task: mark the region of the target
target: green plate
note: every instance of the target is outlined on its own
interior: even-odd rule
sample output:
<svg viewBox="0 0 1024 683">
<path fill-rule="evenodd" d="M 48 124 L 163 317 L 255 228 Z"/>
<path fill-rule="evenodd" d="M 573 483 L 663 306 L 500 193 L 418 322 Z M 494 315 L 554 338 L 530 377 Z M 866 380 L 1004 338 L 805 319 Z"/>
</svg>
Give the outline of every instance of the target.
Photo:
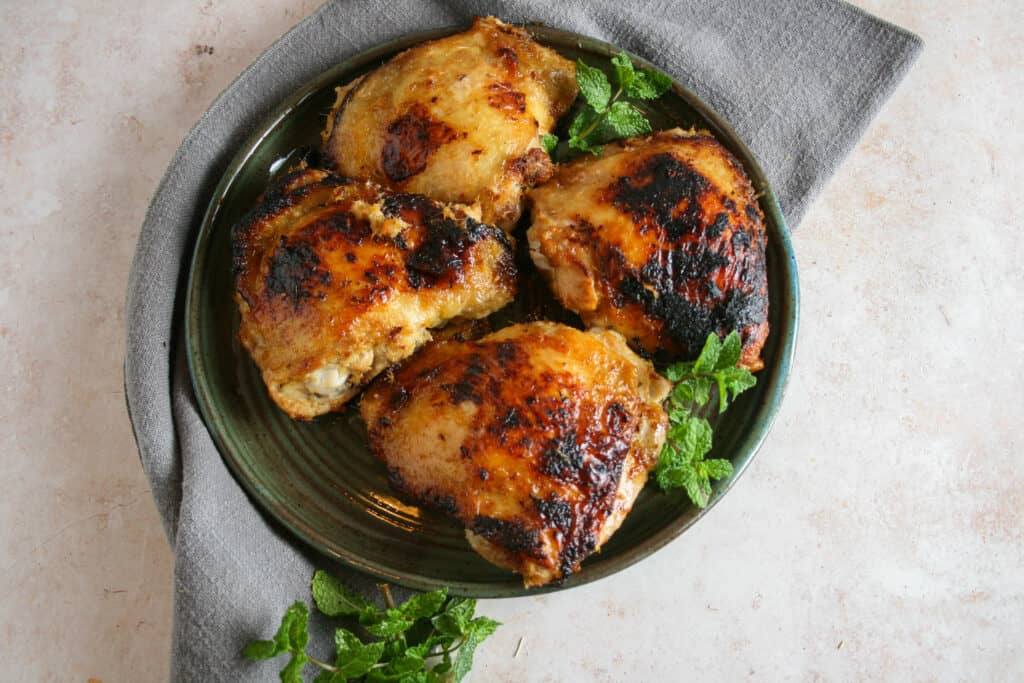
<svg viewBox="0 0 1024 683">
<path fill-rule="evenodd" d="M 517 577 L 482 560 L 466 543 L 462 529 L 444 517 L 401 501 L 387 486 L 385 469 L 368 451 L 364 429 L 354 409 L 305 423 L 292 421 L 271 402 L 256 369 L 237 341 L 238 315 L 232 296 L 230 228 L 266 187 L 269 180 L 316 145 L 334 95 L 332 90 L 411 45 L 457 31 L 450 29 L 407 36 L 347 60 L 299 89 L 260 126 L 238 153 L 214 191 L 198 235 L 187 286 L 186 317 L 187 356 L 198 403 L 207 426 L 227 464 L 254 500 L 298 537 L 322 553 L 391 582 L 422 590 L 448 586 L 454 594 L 478 597 L 505 597 L 570 588 L 610 575 L 656 551 L 695 523 L 705 512 L 691 505 L 683 492 L 664 494 L 650 486 L 640 495 L 630 515 L 600 553 L 585 561 L 580 571 L 559 585 L 526 591 Z M 677 83 L 673 90 L 650 107 L 649 118 L 656 129 L 675 126 L 708 128 L 742 161 L 758 192 L 767 221 L 771 332 L 764 353 L 766 368 L 758 374 L 758 386 L 741 397 L 716 426 L 714 456 L 730 458 L 736 470 L 732 478 L 716 484 L 710 505 L 720 499 L 749 464 L 769 430 L 783 394 L 796 336 L 798 304 L 797 267 L 782 214 L 762 170 L 729 126 L 690 91 Z M 594 39 L 541 26 L 527 27 L 538 41 L 573 59 L 581 57 L 592 64 L 604 64 L 619 49 Z M 527 287 L 514 305 L 500 314 L 500 323 L 521 318 L 532 308 L 564 318 L 544 291 Z M 655 67 L 633 56 L 635 63 Z"/>
</svg>

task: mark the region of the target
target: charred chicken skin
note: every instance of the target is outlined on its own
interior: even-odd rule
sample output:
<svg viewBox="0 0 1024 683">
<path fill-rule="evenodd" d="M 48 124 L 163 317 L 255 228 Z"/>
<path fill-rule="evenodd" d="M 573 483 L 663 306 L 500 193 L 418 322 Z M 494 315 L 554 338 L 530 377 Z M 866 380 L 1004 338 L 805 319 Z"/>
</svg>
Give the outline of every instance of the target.
<svg viewBox="0 0 1024 683">
<path fill-rule="evenodd" d="M 258 206 L 235 226 L 232 237 L 237 302 L 241 314 L 240 340 L 259 368 L 272 399 L 291 417 L 308 419 L 340 407 L 381 370 L 405 358 L 431 338 L 430 330 L 457 318 L 478 319 L 508 304 L 515 292 L 515 270 L 511 245 L 503 230 L 479 222 L 467 207 L 447 206 L 418 195 L 390 193 L 370 183 L 350 180 L 319 170 L 302 170 L 287 176 L 265 194 Z"/>
<path fill-rule="evenodd" d="M 525 31 L 491 18 L 477 18 L 469 31 L 419 45 L 401 53 L 372 72 L 340 89 L 323 137 L 327 160 L 342 175 L 370 180 L 398 190 L 423 194 L 442 201 L 480 204 L 483 221 L 510 230 L 521 215 L 524 190 L 550 177 L 554 167 L 540 144 L 541 137 L 553 129 L 558 118 L 570 107 L 577 93 L 574 63 L 533 41 Z"/>
<path fill-rule="evenodd" d="M 469 544 L 487 560 L 522 574 L 526 586 L 542 585 L 569 576 L 616 531 L 633 504 L 659 454 L 666 435 L 667 418 L 661 404 L 671 385 L 629 348 L 620 334 L 607 330 L 582 331 L 548 321 L 514 325 L 471 342 L 449 341 L 428 345 L 391 375 L 383 375 L 365 391 L 359 407 L 368 427 L 371 450 L 387 464 L 391 486 L 412 499 L 448 513 L 464 524 Z"/>
<path fill-rule="evenodd" d="M 751 184 L 738 161 L 707 132 L 675 129 L 607 145 L 599 157 L 586 155 L 559 168 L 552 180 L 530 192 L 532 224 L 527 234 L 531 256 L 563 305 L 580 314 L 586 324 L 611 328 L 621 332 L 633 347 L 648 355 L 667 360 L 698 355 L 709 332 L 724 334 L 736 329 L 744 342 L 740 364 L 754 371 L 764 366 L 760 354 L 769 330 L 764 220 Z"/>
</svg>

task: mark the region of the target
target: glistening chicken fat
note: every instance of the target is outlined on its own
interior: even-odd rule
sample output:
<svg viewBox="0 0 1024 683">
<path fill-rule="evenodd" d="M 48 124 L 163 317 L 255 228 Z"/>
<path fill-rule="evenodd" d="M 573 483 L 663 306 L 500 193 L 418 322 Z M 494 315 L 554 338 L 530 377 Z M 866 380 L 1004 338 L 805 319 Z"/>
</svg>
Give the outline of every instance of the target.
<svg viewBox="0 0 1024 683">
<path fill-rule="evenodd" d="M 548 321 L 514 325 L 472 342 L 447 341 L 429 345 L 389 376 L 380 377 L 364 393 L 359 409 L 368 426 L 371 449 L 387 465 L 391 486 L 412 499 L 450 514 L 464 524 L 469 542 L 486 560 L 521 573 L 527 586 L 543 585 L 570 575 L 613 534 L 631 508 L 659 454 L 666 435 L 667 418 L 661 404 L 671 386 L 644 360 L 631 351 L 618 333 L 605 330 L 582 331 Z"/>
<path fill-rule="evenodd" d="M 768 309 L 765 226 L 750 182 L 738 161 L 707 132 L 674 129 L 606 145 L 599 158 L 587 154 L 561 166 L 551 180 L 530 192 L 532 223 L 527 235 L 531 256 L 562 304 L 580 314 L 586 324 L 612 328 L 622 333 L 636 350 L 668 360 L 696 357 L 710 331 L 723 335 L 736 329 L 743 339 L 742 365 L 756 371 L 764 365 L 759 355 L 768 333 Z"/>
<path fill-rule="evenodd" d="M 388 192 L 370 183 L 348 180 L 320 170 L 302 170 L 283 179 L 266 193 L 259 205 L 234 228 L 233 239 L 236 297 L 241 315 L 240 340 L 259 368 L 273 400 L 292 417 L 307 419 L 339 408 L 383 369 L 409 356 L 431 338 L 430 330 L 457 318 L 482 318 L 507 304 L 515 294 L 515 270 L 510 240 L 500 229 L 478 222 L 467 207 L 444 205 L 421 196 Z"/>
<path fill-rule="evenodd" d="M 574 63 L 532 40 L 525 30 L 491 18 L 476 18 L 470 30 L 409 48 L 372 72 L 340 89 L 323 138 L 329 163 L 341 174 L 370 180 L 395 189 L 423 194 L 439 200 L 481 205 L 482 220 L 511 231 L 522 211 L 523 191 L 551 176 L 553 165 L 541 146 L 542 135 L 552 132 L 559 117 L 569 108 L 577 94 Z"/>
</svg>

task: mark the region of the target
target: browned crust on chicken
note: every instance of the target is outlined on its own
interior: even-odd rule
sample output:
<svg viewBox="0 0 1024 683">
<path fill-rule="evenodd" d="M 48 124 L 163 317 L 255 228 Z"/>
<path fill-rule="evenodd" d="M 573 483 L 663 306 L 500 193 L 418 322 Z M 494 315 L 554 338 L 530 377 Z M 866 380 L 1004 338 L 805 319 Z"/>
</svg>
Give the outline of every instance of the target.
<svg viewBox="0 0 1024 683">
<path fill-rule="evenodd" d="M 237 302 L 241 313 L 240 340 L 260 369 L 272 399 L 292 417 L 309 418 L 340 407 L 381 370 L 405 358 L 431 338 L 429 330 L 456 318 L 481 318 L 505 305 L 515 293 L 515 270 L 511 245 L 502 230 L 477 222 L 464 207 L 446 206 L 418 195 L 389 193 L 370 183 L 351 181 L 320 170 L 302 170 L 283 179 L 266 193 L 256 208 L 235 226 L 232 239 Z"/>
<path fill-rule="evenodd" d="M 584 332 L 556 323 L 540 322 L 511 326 L 473 342 L 454 341 L 430 344 L 390 376 L 380 378 L 365 392 L 360 405 L 373 452 L 387 464 L 391 485 L 408 497 L 457 517 L 466 527 L 470 544 L 488 560 L 523 574 L 526 585 L 539 585 L 568 576 L 618 528 L 656 461 L 665 437 L 667 419 L 660 403 L 670 387 L 648 363 L 631 351 L 618 333 L 605 330 Z"/>
<path fill-rule="evenodd" d="M 755 371 L 764 365 L 759 355 L 768 333 L 768 295 L 765 257 L 766 235 L 763 217 L 751 184 L 741 165 L 709 132 L 674 129 L 606 146 L 599 159 L 588 155 L 561 167 L 551 180 L 531 192 L 532 225 L 527 234 L 532 257 L 564 306 L 580 314 L 587 324 L 613 328 L 625 335 L 634 348 L 664 359 L 697 356 L 708 333 L 738 330 L 744 342 L 741 364 Z"/>
<path fill-rule="evenodd" d="M 403 191 L 421 193 L 439 200 L 481 204 L 482 220 L 510 230 L 521 215 L 523 191 L 551 176 L 553 165 L 539 143 L 543 135 L 551 131 L 576 97 L 575 64 L 533 41 L 527 32 L 489 17 L 475 19 L 469 31 L 411 47 L 371 73 L 340 89 L 323 136 L 328 162 L 344 176 L 367 179 Z"/>
</svg>

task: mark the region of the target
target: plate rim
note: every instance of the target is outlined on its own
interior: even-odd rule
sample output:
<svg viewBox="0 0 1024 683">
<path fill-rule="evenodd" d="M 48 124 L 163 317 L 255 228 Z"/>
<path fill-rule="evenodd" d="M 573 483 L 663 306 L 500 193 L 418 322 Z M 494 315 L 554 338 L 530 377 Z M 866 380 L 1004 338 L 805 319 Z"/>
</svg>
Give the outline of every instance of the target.
<svg viewBox="0 0 1024 683">
<path fill-rule="evenodd" d="M 205 279 L 206 255 L 224 196 L 264 140 L 307 98 L 338 80 L 340 74 L 364 68 L 385 57 L 418 44 L 466 30 L 466 23 L 406 34 L 350 56 L 295 88 L 289 96 L 260 120 L 235 153 L 211 192 L 190 256 L 184 306 L 184 335 L 186 363 L 200 416 L 219 454 L 245 493 L 263 511 L 309 547 L 362 572 L 415 590 L 432 590 L 444 585 L 454 594 L 482 598 L 503 598 L 539 595 L 585 585 L 623 571 L 660 550 L 696 524 L 729 492 L 757 455 L 773 425 L 785 395 L 798 336 L 800 292 L 797 264 L 788 227 L 778 200 L 754 154 L 725 119 L 690 89 L 672 77 L 672 91 L 713 128 L 717 138 L 737 157 L 760 194 L 759 204 L 768 217 L 768 237 L 784 258 L 773 267 L 782 269 L 780 280 L 786 290 L 780 296 L 782 330 L 769 332 L 783 335 L 778 346 L 778 368 L 772 384 L 739 442 L 733 475 L 715 489 L 706 507 L 690 515 L 680 515 L 657 533 L 620 553 L 617 562 L 583 568 L 563 583 L 527 589 L 520 584 L 443 583 L 432 577 L 393 571 L 343 548 L 338 551 L 323 544 L 314 532 L 286 508 L 269 501 L 224 441 L 210 383 L 198 367 L 204 364 L 200 352 L 201 284 Z M 662 71 L 649 61 L 599 39 L 537 23 L 518 24 L 540 42 L 568 41 L 608 57 L 625 51 L 637 66 Z"/>
</svg>

